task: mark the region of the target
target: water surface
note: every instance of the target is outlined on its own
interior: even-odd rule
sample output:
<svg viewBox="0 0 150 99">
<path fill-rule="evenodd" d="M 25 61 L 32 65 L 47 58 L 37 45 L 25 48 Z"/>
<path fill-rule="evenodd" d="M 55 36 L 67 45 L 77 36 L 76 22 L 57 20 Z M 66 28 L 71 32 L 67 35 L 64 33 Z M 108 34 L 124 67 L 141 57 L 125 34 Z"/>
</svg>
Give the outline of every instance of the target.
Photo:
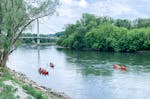
<svg viewBox="0 0 150 99">
<path fill-rule="evenodd" d="M 150 80 L 150 53 L 108 53 L 104 52 L 84 51 L 74 51 L 61 49 L 57 49 L 56 46 L 41 46 L 39 49 L 35 46 L 24 46 L 19 48 L 9 57 L 8 66 L 16 71 L 21 72 L 27 75 L 28 77 L 36 82 L 40 85 L 48 87 L 54 90 L 64 92 L 70 96 L 76 99 L 149 99 L 150 95 L 150 84 L 149 86 Z M 113 70 L 113 64 L 127 65 L 128 71 Z M 43 76 L 38 73 L 38 70 L 41 66 L 49 71 L 49 76 Z M 55 68 L 53 69 L 48 66 L 50 61 L 55 64 Z"/>
</svg>

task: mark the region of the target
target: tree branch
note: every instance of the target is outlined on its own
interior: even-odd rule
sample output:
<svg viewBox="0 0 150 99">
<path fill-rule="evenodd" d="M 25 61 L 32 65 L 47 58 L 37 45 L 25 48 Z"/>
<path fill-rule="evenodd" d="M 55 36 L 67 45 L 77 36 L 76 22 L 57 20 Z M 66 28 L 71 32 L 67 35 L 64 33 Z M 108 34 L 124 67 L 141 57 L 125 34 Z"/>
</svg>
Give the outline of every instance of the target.
<svg viewBox="0 0 150 99">
<path fill-rule="evenodd" d="M 25 24 L 18 34 L 16 38 L 14 39 L 12 44 L 15 44 L 16 42 L 19 38 L 21 34 L 25 29 L 27 26 L 31 24 L 31 23 L 39 18 L 42 18 L 48 16 L 50 14 L 46 14 L 42 16 L 40 16 L 31 20 L 26 24 Z"/>
</svg>

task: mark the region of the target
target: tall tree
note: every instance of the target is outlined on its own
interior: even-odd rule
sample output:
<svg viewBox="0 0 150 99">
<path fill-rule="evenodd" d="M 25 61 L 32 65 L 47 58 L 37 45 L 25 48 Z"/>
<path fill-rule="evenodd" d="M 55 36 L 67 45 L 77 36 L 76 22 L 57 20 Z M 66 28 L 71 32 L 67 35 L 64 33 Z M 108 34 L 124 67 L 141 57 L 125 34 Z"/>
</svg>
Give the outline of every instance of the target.
<svg viewBox="0 0 150 99">
<path fill-rule="evenodd" d="M 128 29 L 131 29 L 131 22 L 129 20 L 125 19 L 117 19 L 115 23 L 116 26 L 120 27 L 124 27 Z"/>
<path fill-rule="evenodd" d="M 0 32 L 1 30 L 0 39 L 0 43 L 1 47 L 0 50 L 1 54 L 0 55 L 0 66 L 5 67 L 6 65 L 7 59 L 8 61 L 8 56 L 16 49 L 15 45 L 19 38 L 19 37 L 26 28 L 34 21 L 39 18 L 41 18 L 50 15 L 54 14 L 54 13 L 59 2 L 58 0 L 0 0 Z"/>
<path fill-rule="evenodd" d="M 1 30 L 2 18 L 2 0 L 0 0 L 0 37 L 1 39 Z M 2 52 L 2 43 L 0 39 L 0 62 L 1 62 Z"/>
<path fill-rule="evenodd" d="M 2 24 L 2 5 L 1 0 L 0 1 L 0 24 Z M 0 28 L 0 35 L 1 33 L 1 26 Z M 1 42 L 0 44 L 1 46 Z"/>
<path fill-rule="evenodd" d="M 139 28 L 146 27 L 144 28 L 150 27 L 150 18 L 142 19 L 144 18 L 141 18 L 134 20 L 135 25 L 134 23 L 135 27 L 135 28 Z"/>
</svg>

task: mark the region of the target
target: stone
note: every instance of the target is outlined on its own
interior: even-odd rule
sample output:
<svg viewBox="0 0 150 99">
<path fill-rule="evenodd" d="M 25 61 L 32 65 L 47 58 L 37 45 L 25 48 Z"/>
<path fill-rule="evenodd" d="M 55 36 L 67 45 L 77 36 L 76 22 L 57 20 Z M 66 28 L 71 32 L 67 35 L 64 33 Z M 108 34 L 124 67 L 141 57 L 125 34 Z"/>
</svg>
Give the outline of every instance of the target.
<svg viewBox="0 0 150 99">
<path fill-rule="evenodd" d="M 3 87 L 0 87 L 0 92 L 4 91 L 3 90 Z"/>
<path fill-rule="evenodd" d="M 0 71 L 0 77 L 4 76 L 3 75 L 2 71 L 1 73 Z"/>
</svg>

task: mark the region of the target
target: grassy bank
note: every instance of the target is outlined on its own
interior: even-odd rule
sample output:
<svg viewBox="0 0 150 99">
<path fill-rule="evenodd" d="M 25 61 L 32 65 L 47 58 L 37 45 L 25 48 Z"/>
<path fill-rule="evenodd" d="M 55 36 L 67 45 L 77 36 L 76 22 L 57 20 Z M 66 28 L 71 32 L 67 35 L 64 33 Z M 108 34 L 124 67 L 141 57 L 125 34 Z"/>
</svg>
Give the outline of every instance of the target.
<svg viewBox="0 0 150 99">
<path fill-rule="evenodd" d="M 26 97 L 24 98 L 29 99 L 48 99 L 48 96 L 44 95 L 45 94 L 41 92 L 32 87 L 27 84 L 24 83 L 20 81 L 15 77 L 9 73 L 9 70 L 5 68 L 6 69 L 3 69 L 1 68 L 0 72 L 2 72 L 2 77 L 0 77 L 0 89 L 1 87 L 0 98 L 3 99 L 21 99 L 21 97 L 25 97 L 18 94 L 18 95 L 15 93 L 22 93 L 26 94 Z M 23 92 L 19 92 L 20 88 L 22 91 Z"/>
<path fill-rule="evenodd" d="M 39 86 L 34 82 L 30 80 L 24 75 L 20 73 L 18 73 L 14 71 L 7 68 L 0 68 L 0 72 L 2 75 L 0 77 L 0 99 L 71 99 L 68 97 L 64 97 L 66 96 L 55 92 L 53 92 L 49 89 L 47 89 L 43 87 Z"/>
</svg>

